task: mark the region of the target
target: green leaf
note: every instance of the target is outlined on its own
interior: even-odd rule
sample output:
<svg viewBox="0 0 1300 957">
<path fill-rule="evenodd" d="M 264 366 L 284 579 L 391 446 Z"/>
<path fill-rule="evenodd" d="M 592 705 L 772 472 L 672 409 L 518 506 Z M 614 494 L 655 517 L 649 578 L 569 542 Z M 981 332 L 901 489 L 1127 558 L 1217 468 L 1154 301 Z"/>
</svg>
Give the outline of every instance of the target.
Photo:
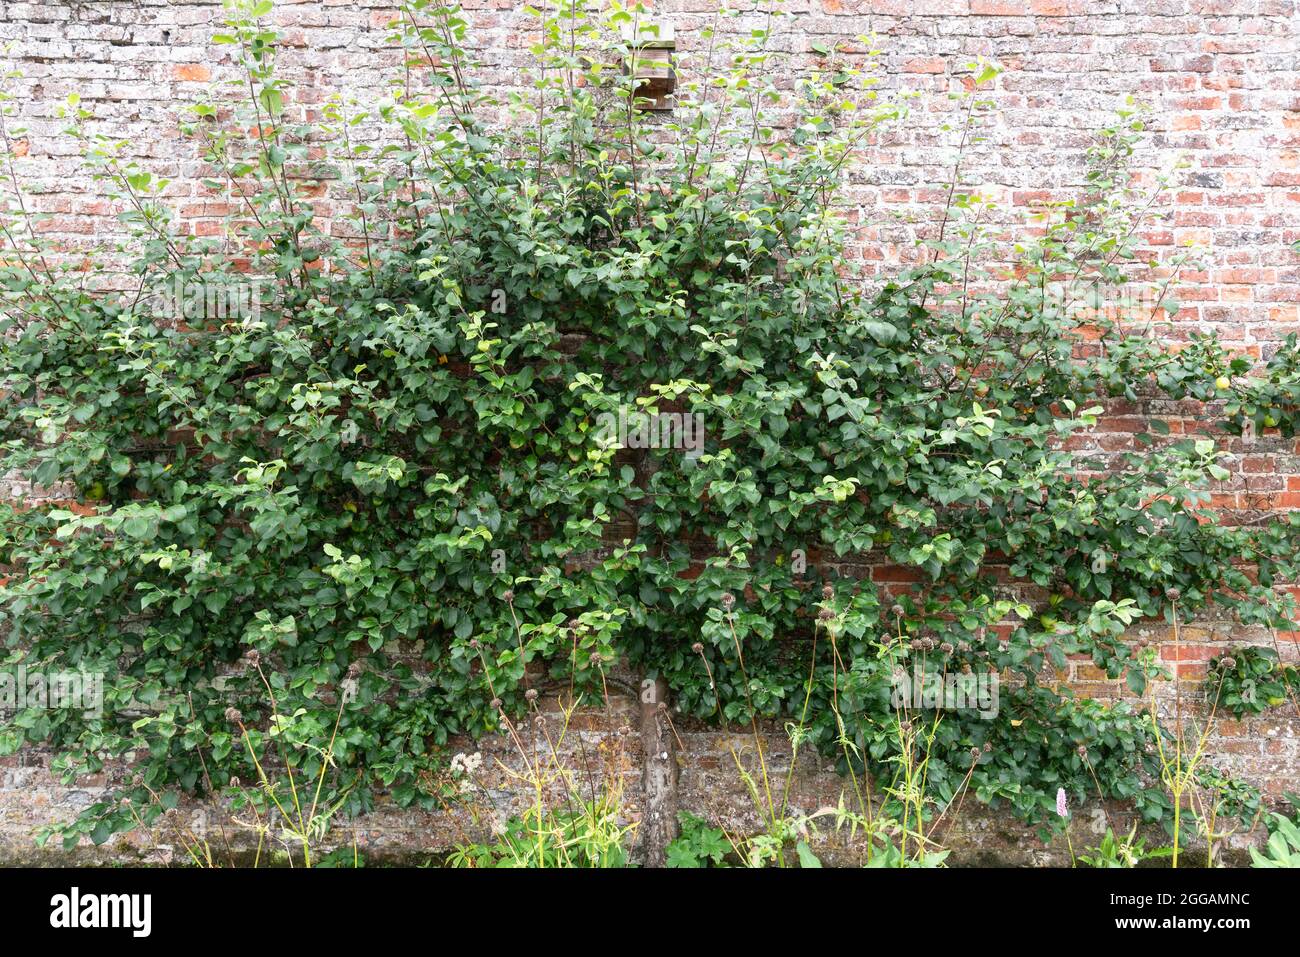
<svg viewBox="0 0 1300 957">
<path fill-rule="evenodd" d="M 806 842 L 801 840 L 797 842 L 796 849 L 801 868 L 821 868 L 822 864 L 812 851 Z"/>
</svg>

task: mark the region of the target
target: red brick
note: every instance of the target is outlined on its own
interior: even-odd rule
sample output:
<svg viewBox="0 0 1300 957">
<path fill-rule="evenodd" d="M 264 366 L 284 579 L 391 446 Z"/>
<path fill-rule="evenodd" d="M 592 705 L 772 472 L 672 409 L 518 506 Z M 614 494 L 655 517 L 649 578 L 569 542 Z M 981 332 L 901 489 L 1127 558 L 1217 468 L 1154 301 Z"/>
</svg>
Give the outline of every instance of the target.
<svg viewBox="0 0 1300 957">
<path fill-rule="evenodd" d="M 175 65 L 172 69 L 172 75 L 174 79 L 185 82 L 207 82 L 211 80 L 211 72 L 209 68 L 200 64 Z"/>
</svg>

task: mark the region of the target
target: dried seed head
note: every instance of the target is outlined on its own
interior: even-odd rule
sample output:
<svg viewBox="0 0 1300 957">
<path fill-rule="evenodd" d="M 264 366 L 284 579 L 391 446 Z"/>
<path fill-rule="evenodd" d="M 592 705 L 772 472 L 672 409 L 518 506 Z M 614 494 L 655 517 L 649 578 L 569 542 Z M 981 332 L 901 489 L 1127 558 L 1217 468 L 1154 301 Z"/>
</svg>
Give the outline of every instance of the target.
<svg viewBox="0 0 1300 957">
<path fill-rule="evenodd" d="M 819 621 L 828 621 L 834 618 L 835 616 L 834 612 L 828 608 L 821 608 L 818 614 Z"/>
<path fill-rule="evenodd" d="M 734 607 L 735 601 L 735 596 L 728 592 L 723 594 L 721 597 L 721 604 L 724 610 L 729 611 Z"/>
<path fill-rule="evenodd" d="M 963 640 L 958 642 L 957 647 L 959 651 L 964 653 L 970 651 L 970 645 L 968 641 Z"/>
<path fill-rule="evenodd" d="M 600 664 L 602 660 L 602 657 L 599 652 L 592 652 L 589 656 L 589 662 L 594 665 Z"/>
<path fill-rule="evenodd" d="M 828 600 L 834 597 L 834 590 L 833 585 L 827 584 L 823 586 L 822 592 L 823 598 Z"/>
<path fill-rule="evenodd" d="M 1088 755 L 1088 751 L 1087 746 L 1081 743 L 1077 746 L 1076 751 L 1080 758 L 1086 759 Z"/>
<path fill-rule="evenodd" d="M 227 708 L 224 714 L 227 721 L 232 724 L 241 724 L 243 719 L 242 713 L 236 708 L 232 706 Z"/>
<path fill-rule="evenodd" d="M 495 697 L 490 701 L 490 706 L 493 710 L 500 711 L 502 707 L 502 703 L 501 699 Z"/>
<path fill-rule="evenodd" d="M 242 780 L 237 776 L 232 776 L 229 783 L 231 787 L 238 788 L 242 786 Z"/>
<path fill-rule="evenodd" d="M 570 632 L 574 632 L 578 630 L 580 626 L 580 621 L 576 618 L 572 618 L 567 622 L 567 627 Z"/>
<path fill-rule="evenodd" d="M 1231 670 L 1235 668 L 1237 663 L 1233 657 L 1229 656 L 1225 656 L 1220 661 L 1220 665 L 1223 670 Z"/>
<path fill-rule="evenodd" d="M 480 647 L 480 641 L 476 638 L 472 638 L 469 643 L 470 648 L 477 651 Z"/>
<path fill-rule="evenodd" d="M 894 604 L 891 608 L 891 613 L 896 617 L 900 618 L 904 615 L 905 611 L 901 604 Z"/>
<path fill-rule="evenodd" d="M 992 746 L 990 742 L 984 742 L 982 749 L 985 753 L 991 752 Z"/>
<path fill-rule="evenodd" d="M 525 699 L 530 702 L 535 702 L 538 697 L 538 692 L 534 689 L 529 688 L 525 693 Z"/>
<path fill-rule="evenodd" d="M 1174 602 L 1178 601 L 1181 596 L 1181 590 L 1175 587 L 1166 588 L 1165 596 L 1169 601 Z"/>
<path fill-rule="evenodd" d="M 946 641 L 940 645 L 940 650 L 947 654 L 951 654 L 954 650 L 954 646 Z"/>
<path fill-rule="evenodd" d="M 261 658 L 260 653 L 257 649 L 250 649 L 244 656 L 249 665 L 250 666 L 255 668 L 260 665 Z"/>
<path fill-rule="evenodd" d="M 358 661 L 353 661 L 349 666 L 347 670 L 347 678 L 355 679 L 361 675 L 363 671 L 363 665 Z"/>
<path fill-rule="evenodd" d="M 508 589 L 503 593 L 502 597 L 505 602 L 509 604 L 513 603 L 515 595 L 512 589 Z"/>
<path fill-rule="evenodd" d="M 970 750 L 970 754 L 973 759 L 978 759 L 981 754 L 981 749 L 978 747 L 972 747 Z"/>
<path fill-rule="evenodd" d="M 701 654 L 703 651 L 703 645 L 699 642 L 695 642 L 692 646 L 692 651 L 697 654 Z"/>
</svg>

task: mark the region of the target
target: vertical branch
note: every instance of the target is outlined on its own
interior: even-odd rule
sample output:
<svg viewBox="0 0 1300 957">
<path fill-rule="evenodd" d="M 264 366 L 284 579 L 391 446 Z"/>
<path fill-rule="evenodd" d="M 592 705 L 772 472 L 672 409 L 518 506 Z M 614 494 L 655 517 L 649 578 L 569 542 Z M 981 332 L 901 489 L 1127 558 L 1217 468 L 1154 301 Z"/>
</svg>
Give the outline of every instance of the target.
<svg viewBox="0 0 1300 957">
<path fill-rule="evenodd" d="M 645 867 L 665 867 L 667 846 L 678 834 L 677 764 L 675 742 L 668 720 L 667 685 L 663 678 L 645 678 L 641 684 L 640 727 L 643 751 L 643 784 L 644 806 L 641 824 L 639 850 Z"/>
</svg>

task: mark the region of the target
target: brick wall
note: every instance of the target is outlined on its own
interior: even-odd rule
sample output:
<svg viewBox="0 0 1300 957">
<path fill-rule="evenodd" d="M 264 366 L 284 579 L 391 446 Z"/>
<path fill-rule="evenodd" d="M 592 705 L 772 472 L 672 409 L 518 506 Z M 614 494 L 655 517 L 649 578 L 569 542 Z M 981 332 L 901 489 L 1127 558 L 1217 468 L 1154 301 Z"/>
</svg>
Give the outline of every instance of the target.
<svg viewBox="0 0 1300 957">
<path fill-rule="evenodd" d="M 612 787 L 621 787 L 623 811 L 629 821 L 641 818 L 645 805 L 642 782 L 642 739 L 637 730 L 637 697 L 613 688 L 607 706 L 588 708 L 565 721 L 556 698 L 539 701 L 543 725 L 522 721 L 514 735 L 450 741 L 449 751 L 483 756 L 472 790 L 454 804 L 435 811 L 402 810 L 381 796 L 373 812 L 337 827 L 319 849 L 356 846 L 368 861 L 415 864 L 438 860 L 457 844 L 488 839 L 495 825 L 529 808 L 534 796 L 519 776 L 528 774 L 529 761 L 564 768 L 573 774 L 572 793 L 552 778 L 545 787 L 550 806 L 565 807 L 568 792 L 587 798 Z M 257 838 L 247 825 L 249 814 L 233 812 L 229 803 L 184 802 L 148 831 L 136 831 L 96 847 L 85 841 L 73 851 L 36 847 L 31 836 L 41 826 L 70 818 L 130 779 L 129 760 L 111 763 L 107 771 L 65 787 L 49 769 L 49 754 L 34 749 L 0 760 L 0 866 L 19 864 L 186 863 L 190 858 L 178 835 L 184 832 L 208 841 L 217 860 L 249 861 Z M 675 716 L 670 729 L 677 746 L 679 805 L 735 835 L 763 830 L 766 805 L 754 801 L 742 783 L 739 765 L 756 781 L 762 780 L 754 733 L 734 726 L 725 732 Z M 943 819 L 934 837 L 952 849 L 951 863 L 960 866 L 1069 866 L 1065 842 L 1042 843 L 1033 829 L 968 797 Z M 1300 722 L 1292 711 L 1276 711 L 1242 721 L 1219 720 L 1209 749 L 1217 767 L 1246 777 L 1276 794 L 1281 786 L 1294 790 L 1300 761 Z M 793 757 L 789 738 L 780 728 L 767 726 L 758 737 L 778 801 L 793 762 L 787 805 L 792 813 L 810 814 L 844 804 L 856 808 L 854 788 L 824 759 L 805 748 Z M 1071 818 L 1072 841 L 1077 850 L 1097 844 L 1108 824 L 1125 833 L 1135 819 L 1122 806 L 1111 804 L 1103 811 L 1094 800 Z M 862 859 L 863 845 L 824 817 L 810 841 L 826 864 L 854 864 Z M 1224 862 L 1242 863 L 1246 846 L 1260 841 L 1262 829 L 1228 835 L 1219 852 Z M 1145 829 L 1150 848 L 1166 843 L 1161 831 Z M 1162 719 L 1171 720 L 1169 694 L 1159 698 Z"/>
<path fill-rule="evenodd" d="M 1300 325 L 1300 257 L 1289 249 L 1300 237 L 1300 2 L 1291 0 L 788 0 L 791 18 L 777 33 L 783 79 L 819 64 L 817 49 L 839 45 L 851 62 L 863 60 L 858 34 L 878 33 L 883 91 L 917 94 L 909 121 L 873 141 L 844 194 L 861 232 L 848 253 L 871 276 L 913 255 L 912 238 L 927 229 L 956 155 L 948 91 L 960 87 L 973 58 L 990 57 L 1006 67 L 990 95 L 997 106 L 966 162 L 968 180 L 999 201 L 1002 221 L 1018 222 L 1039 202 L 1069 196 L 1082 180 L 1083 155 L 1092 135 L 1130 94 L 1150 104 L 1149 136 L 1138 159 L 1150 175 L 1180 154 L 1189 166 L 1141 240 L 1159 258 L 1192 241 L 1203 248 L 1204 269 L 1184 274 L 1181 309 L 1161 332 L 1174 340 L 1211 328 L 1230 344 L 1263 358 Z M 200 98 L 229 95 L 213 83 L 230 77 L 228 49 L 211 45 L 221 6 L 209 0 L 0 0 L 0 41 L 24 76 L 11 81 L 27 133 L 17 145 L 18 168 L 31 208 L 51 215 L 41 229 L 71 249 L 111 249 L 119 236 L 114 210 L 86 172 L 55 111 L 71 92 L 96 114 L 89 128 L 128 140 L 128 154 L 174 182 L 169 190 L 180 216 L 199 234 L 217 229 L 225 209 L 200 183 L 201 165 L 176 126 L 177 107 Z M 380 96 L 400 59 L 384 38 L 393 7 L 367 0 L 279 0 L 274 16 L 287 38 L 281 70 L 297 80 L 296 105 L 307 114 L 334 92 L 366 100 Z M 0 761 L 0 858 L 31 859 L 33 826 L 74 812 L 95 798 L 121 769 L 69 789 L 54 782 L 39 751 Z M 1289 705 L 1249 722 L 1220 722 L 1213 749 L 1219 762 L 1275 794 L 1300 787 L 1300 720 Z M 1231 440 L 1233 475 L 1218 492 L 1217 505 L 1243 513 L 1300 507 L 1300 443 L 1265 434 L 1252 441 Z M 742 824 L 749 815 L 725 734 L 680 727 L 683 805 Z M 501 86 L 518 83 L 531 38 L 523 5 L 502 0 L 466 0 L 485 80 Z M 359 843 L 387 853 L 432 852 L 455 840 L 463 821 L 384 810 L 357 824 Z M 618 698 L 610 716 L 590 715 L 574 743 L 627 762 L 598 770 L 626 778 L 630 808 L 639 806 L 639 758 L 632 699 Z M 1030 860 L 1053 853 L 1028 843 L 1024 831 L 968 806 L 958 827 L 958 860 Z M 1166 402 L 1116 404 L 1089 440 L 1095 450 L 1117 452 L 1135 448 L 1134 436 L 1152 414 L 1169 418 L 1175 435 L 1200 428 L 1197 408 Z M 715 0 L 664 0 L 655 6 L 675 27 L 681 73 L 701 68 L 699 31 L 713 16 Z M 1179 675 L 1197 679 L 1209 657 L 1236 641 L 1271 643 L 1271 635 L 1243 632 L 1228 622 L 1202 622 L 1187 631 Z M 803 755 L 796 793 L 805 810 L 834 801 L 844 782 Z M 1093 695 L 1118 695 L 1121 691 L 1078 661 L 1063 676 Z M 489 786 L 501 808 L 521 799 L 499 768 Z M 480 745 L 510 764 L 512 748 L 503 740 Z M 328 228 L 338 210 L 327 194 L 317 210 Z M 112 846 L 83 856 L 131 856 L 139 850 Z M 1283 636 L 1282 655 L 1296 658 L 1297 644 Z M 780 734 L 768 743 L 780 759 Z M 1151 625 L 1153 641 L 1168 637 Z"/>
</svg>

